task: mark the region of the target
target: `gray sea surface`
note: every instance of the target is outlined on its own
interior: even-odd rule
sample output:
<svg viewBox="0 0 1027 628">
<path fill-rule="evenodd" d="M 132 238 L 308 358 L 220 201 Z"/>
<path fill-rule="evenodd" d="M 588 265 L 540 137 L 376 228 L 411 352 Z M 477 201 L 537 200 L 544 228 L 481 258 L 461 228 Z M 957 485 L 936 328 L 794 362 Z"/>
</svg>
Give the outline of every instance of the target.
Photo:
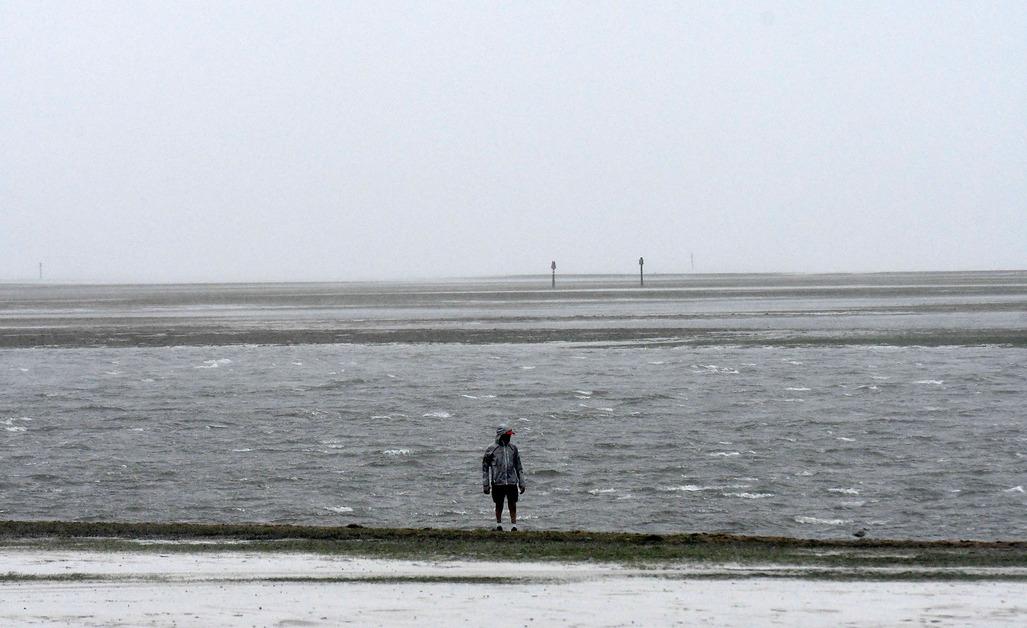
<svg viewBox="0 0 1027 628">
<path fill-rule="evenodd" d="M 0 286 L 0 519 L 244 522 L 474 528 L 488 525 L 492 503 L 481 491 L 480 456 L 501 421 L 512 424 L 528 476 L 519 514 L 525 528 L 671 532 L 702 531 L 842 539 L 863 528 L 873 537 L 1006 539 L 1027 537 L 1027 272 L 852 275 L 664 276 L 637 288 L 637 277 L 570 277 L 551 290 L 546 277 L 411 284 L 302 284 L 210 286 Z"/>
</svg>

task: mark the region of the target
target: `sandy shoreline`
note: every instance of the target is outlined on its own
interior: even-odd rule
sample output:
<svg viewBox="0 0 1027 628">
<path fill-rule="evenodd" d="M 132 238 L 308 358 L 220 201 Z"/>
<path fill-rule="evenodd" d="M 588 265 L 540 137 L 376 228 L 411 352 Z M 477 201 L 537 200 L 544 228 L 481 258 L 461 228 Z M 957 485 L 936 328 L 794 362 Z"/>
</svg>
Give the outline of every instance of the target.
<svg viewBox="0 0 1027 628">
<path fill-rule="evenodd" d="M 1022 625 L 1027 617 L 1022 581 L 1000 579 L 1003 573 L 1023 575 L 1023 569 L 991 569 L 999 580 L 966 582 L 938 581 L 839 581 L 805 578 L 800 571 L 786 578 L 759 575 L 784 566 L 666 564 L 636 567 L 605 563 L 530 562 L 447 560 L 399 560 L 288 552 L 127 551 L 105 552 L 8 547 L 0 549 L 5 575 L 0 584 L 0 623 L 7 625 L 340 625 L 425 625 L 482 623 L 487 617 L 490 625 L 584 625 L 613 626 L 711 623 L 730 626 L 767 625 L 888 625 L 907 621 L 952 624 Z"/>
</svg>

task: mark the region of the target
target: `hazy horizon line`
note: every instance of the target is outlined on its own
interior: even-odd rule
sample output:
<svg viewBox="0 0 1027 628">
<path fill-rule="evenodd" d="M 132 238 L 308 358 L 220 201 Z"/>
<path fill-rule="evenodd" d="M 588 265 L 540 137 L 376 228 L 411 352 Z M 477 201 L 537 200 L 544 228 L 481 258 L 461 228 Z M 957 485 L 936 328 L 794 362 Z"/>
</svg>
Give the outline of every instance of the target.
<svg viewBox="0 0 1027 628">
<path fill-rule="evenodd" d="M 552 276 L 550 272 L 491 275 L 433 276 L 344 279 L 185 279 L 151 280 L 116 279 L 106 280 L 74 279 L 38 279 L 0 280 L 0 286 L 52 287 L 69 286 L 146 286 L 292 284 L 370 284 L 529 280 L 537 279 L 541 282 L 548 282 Z M 786 276 L 892 275 L 915 274 L 982 274 L 1027 273 L 1027 268 L 971 269 L 954 270 L 897 270 L 875 271 L 777 271 L 663 272 L 645 273 L 646 279 L 691 277 Z M 582 279 L 623 278 L 627 280 L 637 280 L 638 273 L 557 273 L 556 279 Z"/>
</svg>

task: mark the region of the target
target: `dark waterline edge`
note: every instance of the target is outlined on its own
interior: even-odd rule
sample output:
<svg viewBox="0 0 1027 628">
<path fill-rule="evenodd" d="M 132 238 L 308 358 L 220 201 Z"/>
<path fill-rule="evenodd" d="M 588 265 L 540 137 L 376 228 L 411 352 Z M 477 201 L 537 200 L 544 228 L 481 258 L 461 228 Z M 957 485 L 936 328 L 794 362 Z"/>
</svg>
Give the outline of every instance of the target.
<svg viewBox="0 0 1027 628">
<path fill-rule="evenodd" d="M 766 564 L 808 567 L 928 569 L 926 573 L 913 574 L 917 578 L 974 578 L 973 573 L 936 571 L 957 568 L 1027 568 L 1027 540 L 995 540 L 814 539 L 776 536 L 751 536 L 715 533 L 648 534 L 644 533 L 536 530 L 513 532 L 440 528 L 378 528 L 355 525 L 326 527 L 300 525 L 101 521 L 97 522 L 0 520 L 0 548 L 89 550 L 111 552 L 206 552 L 219 551 L 303 552 L 399 559 L 455 559 L 527 561 L 607 562 L 627 564 L 682 563 L 755 565 Z M 868 574 L 864 577 L 901 579 L 903 572 Z"/>
<path fill-rule="evenodd" d="M 581 329 L 561 329 L 503 330 L 499 329 L 471 330 L 416 329 L 406 330 L 224 330 L 165 330 L 146 333 L 116 329 L 22 331 L 0 330 L 0 349 L 127 348 L 194 346 L 287 346 L 310 345 L 456 344 L 469 345 L 566 343 L 589 344 L 597 348 L 608 346 L 756 346 L 779 347 L 832 346 L 901 346 L 905 347 L 986 346 L 1027 347 L 1027 329 L 987 329 L 970 331 L 941 329 L 913 330 L 906 332 L 849 332 L 842 334 L 807 332 L 789 332 L 725 328 L 645 328 Z"/>
</svg>

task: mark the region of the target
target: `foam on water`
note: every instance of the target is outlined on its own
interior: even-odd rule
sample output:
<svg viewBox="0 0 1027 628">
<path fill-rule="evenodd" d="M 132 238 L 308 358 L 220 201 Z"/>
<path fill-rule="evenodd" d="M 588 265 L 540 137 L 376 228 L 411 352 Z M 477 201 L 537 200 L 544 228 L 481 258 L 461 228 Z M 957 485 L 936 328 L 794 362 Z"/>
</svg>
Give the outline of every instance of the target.
<svg viewBox="0 0 1027 628">
<path fill-rule="evenodd" d="M 798 516 L 794 518 L 795 522 L 800 524 L 821 525 L 828 525 L 833 526 L 842 525 L 851 522 L 841 519 L 828 519 L 809 516 Z"/>
<path fill-rule="evenodd" d="M 427 418 L 437 418 L 442 419 L 451 418 L 452 415 L 448 412 L 444 411 L 432 411 L 423 414 L 422 417 Z"/>
<path fill-rule="evenodd" d="M 693 365 L 694 372 L 702 372 L 714 374 L 739 374 L 739 370 L 727 367 L 722 367 L 712 364 L 700 365 Z"/>
<path fill-rule="evenodd" d="M 354 512 L 354 508 L 345 506 L 332 506 L 328 507 L 324 507 L 327 511 L 340 514 L 345 514 Z"/>
</svg>

